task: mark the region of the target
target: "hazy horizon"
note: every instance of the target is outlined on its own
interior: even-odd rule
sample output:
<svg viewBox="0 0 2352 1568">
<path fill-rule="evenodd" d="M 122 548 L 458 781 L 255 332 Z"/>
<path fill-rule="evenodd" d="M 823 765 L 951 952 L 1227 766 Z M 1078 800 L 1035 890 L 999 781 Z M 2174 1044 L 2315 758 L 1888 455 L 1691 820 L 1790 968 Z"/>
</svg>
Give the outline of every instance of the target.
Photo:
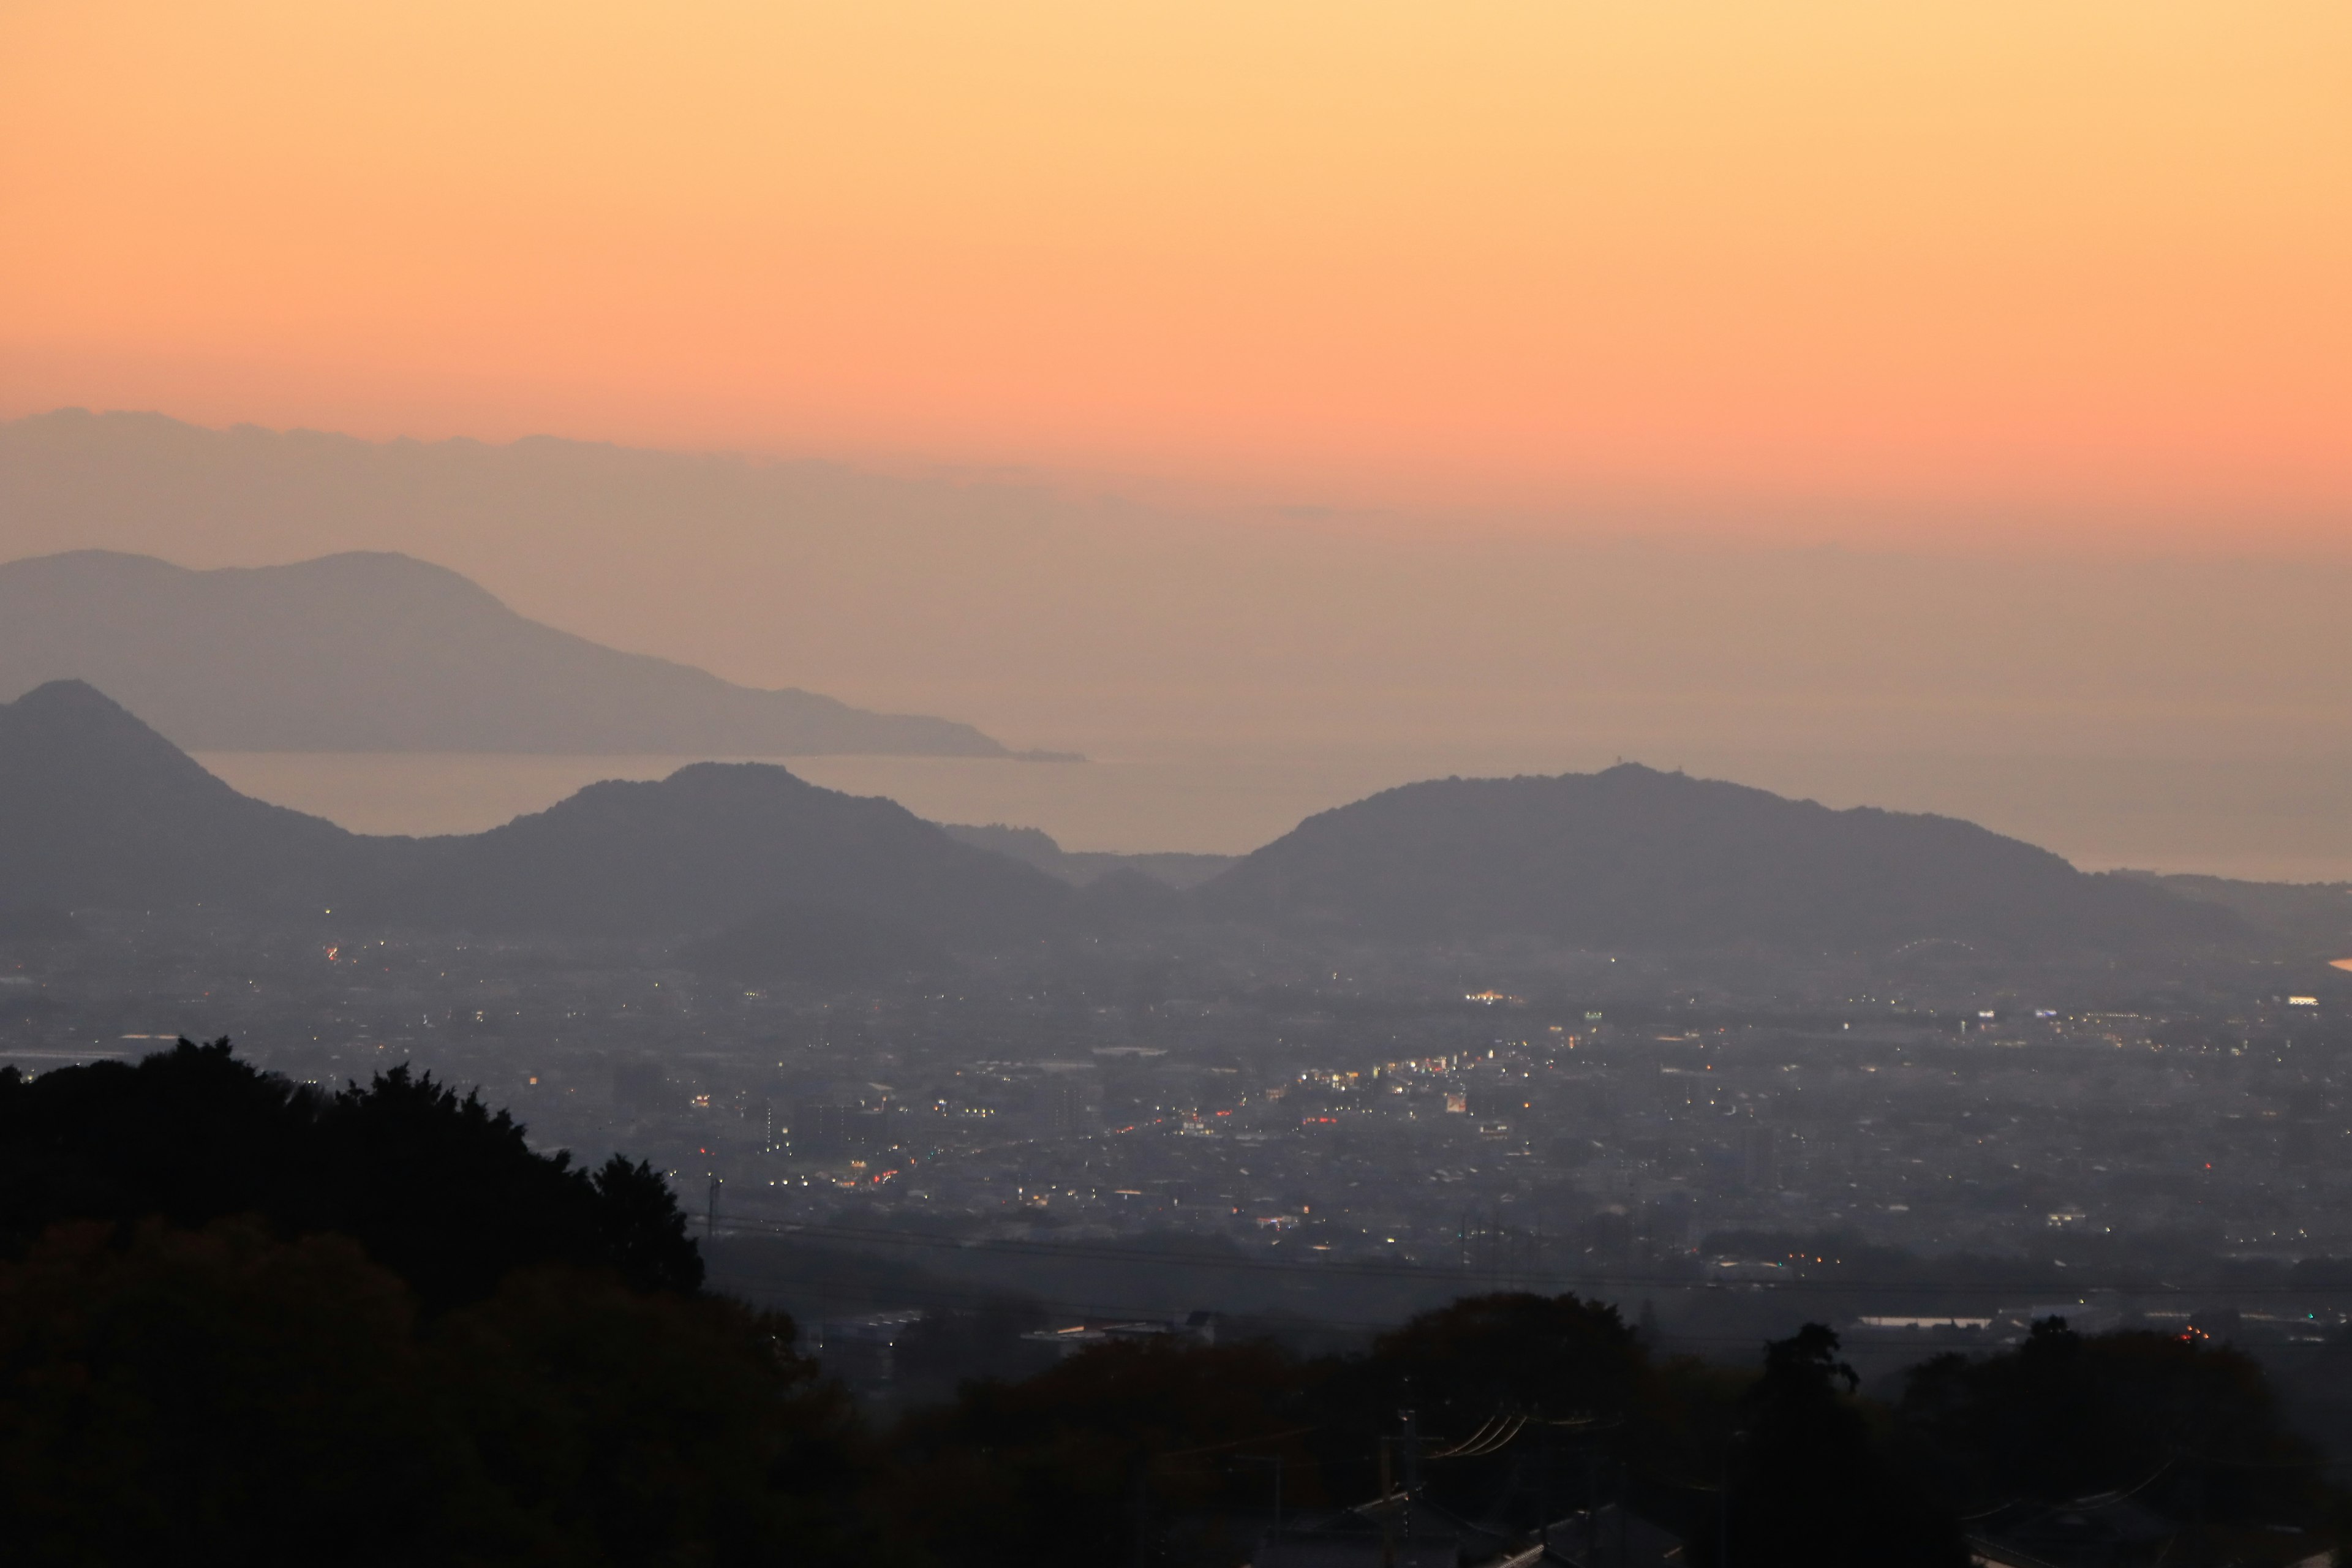
<svg viewBox="0 0 2352 1568">
<path fill-rule="evenodd" d="M 625 444 L 1100 475 L 1422 516 L 1512 515 L 1540 528 L 1617 515 L 1738 538 L 1891 544 L 1987 536 L 2127 552 L 2149 541 L 2340 551 L 2352 481 L 2346 429 L 2352 230 L 2335 195 L 2352 184 L 2339 70 L 2352 37 L 2341 7 L 2288 0 L 2243 15 L 2192 6 L 1797 3 L 1562 9 L 1519 5 L 1102 7 L 1055 0 L 1002 6 L 572 8 L 535 1 L 329 13 L 286 0 L 242 0 L 201 13 L 136 0 L 118 8 L 16 7 L 0 19 L 0 132 L 14 243 L 0 259 L 0 416 L 66 405 L 160 408 L 192 419 L 502 441 L 542 430 Z"/>
<path fill-rule="evenodd" d="M 868 707 L 967 721 L 1005 742 L 1101 758 L 1084 782 L 907 763 L 824 763 L 811 776 L 900 798 L 926 815 L 1035 825 L 1083 849 L 1245 851 L 1312 812 L 1415 776 L 1593 768 L 1624 756 L 1826 800 L 1955 814 L 2043 844 L 2086 864 L 2320 880 L 2352 870 L 2338 801 L 2352 741 L 2352 563 L 1800 549 L 1627 538 L 1420 540 L 1376 519 L 1189 512 L 1013 478 L 888 473 L 835 464 L 777 464 L 560 441 L 416 444 L 64 414 L 0 425 L 0 556 L 94 547 L 150 553 L 192 567 L 278 563 L 348 550 L 395 550 L 463 573 L 524 614 L 596 641 L 697 665 L 753 687 L 803 687 Z M 526 785 L 479 766 L 415 782 L 411 807 L 336 769 L 246 762 L 229 770 L 268 795 L 361 826 L 443 829 L 551 803 L 587 763 Z"/>
</svg>

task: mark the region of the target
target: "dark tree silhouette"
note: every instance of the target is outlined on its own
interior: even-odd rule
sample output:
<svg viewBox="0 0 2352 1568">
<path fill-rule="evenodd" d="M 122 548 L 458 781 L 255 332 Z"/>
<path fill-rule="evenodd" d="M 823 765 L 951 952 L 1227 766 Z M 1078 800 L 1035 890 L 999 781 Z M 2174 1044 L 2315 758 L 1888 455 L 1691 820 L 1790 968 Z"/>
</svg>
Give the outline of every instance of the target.
<svg viewBox="0 0 2352 1568">
<path fill-rule="evenodd" d="M 1432 1421 L 1432 1432 L 1467 1432 L 1505 1409 L 1558 1419 L 1580 1415 L 1611 1417 L 1623 1415 L 1645 1393 L 1646 1363 L 1633 1331 L 1613 1306 L 1574 1297 L 1505 1292 L 1466 1298 L 1414 1317 L 1377 1342 L 1370 1366 L 1378 1370 L 1385 1400 L 1409 1398 Z"/>
<path fill-rule="evenodd" d="M 1288 1494 L 1302 1500 L 1321 1498 L 1298 1428 L 1311 1424 L 1299 1397 L 1312 1373 L 1268 1345 L 1196 1346 L 1160 1340 L 1104 1344 L 1014 1384 L 982 1379 L 964 1384 L 952 1404 L 910 1416 L 897 1436 L 902 1468 L 891 1506 L 936 1556 L 979 1565 L 1087 1565 L 1136 1561 L 1137 1532 L 1176 1511 L 1210 1512 L 1238 1497 L 1255 1508 L 1264 1489 L 1263 1478 L 1237 1479 L 1223 1458 L 1238 1449 L 1286 1457 Z"/>
<path fill-rule="evenodd" d="M 1809 1322 L 1793 1337 L 1767 1344 L 1763 1373 L 1744 1399 L 1747 1426 L 1735 1452 L 1717 1511 L 1689 1542 L 1689 1556 L 1705 1568 L 1854 1568 L 1900 1563 L 1920 1568 L 1964 1568 L 1969 1557 L 1955 1520 L 1939 1509 L 1921 1485 L 1890 1463 L 1853 1395 L 1860 1381 L 1851 1366 L 1838 1359 L 1839 1339 L 1827 1326 Z"/>
<path fill-rule="evenodd" d="M 495 1294 L 423 1324 L 406 1285 L 341 1237 L 277 1240 L 260 1222 L 242 1218 L 196 1231 L 97 1223 L 56 1227 L 21 1260 L 0 1266 L 0 1557 L 36 1568 L 450 1563 L 626 1564 L 788 1562 L 819 1567 L 888 1561 L 858 1526 L 857 1500 L 871 1471 L 841 1401 L 791 1349 L 791 1321 L 708 1298 L 633 1292 L 599 1275 L 536 1268 L 511 1272 Z"/>
<path fill-rule="evenodd" d="M 1629 1415 L 1648 1411 L 1659 1393 L 1633 1335 L 1612 1307 L 1574 1298 L 1506 1293 L 1473 1298 L 1415 1317 L 1357 1358 L 1302 1360 L 1265 1342 L 1198 1346 L 1165 1339 L 1103 1344 L 1019 1382 L 967 1382 L 951 1403 L 910 1415 L 897 1432 L 898 1512 L 936 1555 L 983 1564 L 1129 1562 L 1141 1528 L 1156 1562 L 1231 1563 L 1247 1555 L 1248 1539 L 1219 1529 L 1229 1515 L 1262 1524 L 1268 1500 L 1267 1459 L 1282 1459 L 1284 1497 L 1294 1509 L 1363 1501 L 1378 1494 L 1380 1442 L 1396 1436 L 1400 1406 L 1413 1404 L 1432 1452 L 1507 1412 L 1535 1417 L 1524 1439 L 1482 1458 L 1432 1463 L 1426 1479 L 1431 1496 L 1481 1510 L 1553 1429 L 1544 1421 L 1592 1415 L 1616 1442 Z"/>
<path fill-rule="evenodd" d="M 344 1562 L 363 1564 L 447 1559 L 457 1521 L 478 1483 L 457 1435 L 441 1427 L 422 1392 L 426 1355 L 413 1337 L 414 1298 L 346 1239 L 317 1237 L 286 1246 L 249 1221 L 194 1233 L 148 1226 L 123 1238 L 104 1224 L 58 1227 L 20 1263 L 0 1265 L 0 1504 L 10 1561 L 30 1564 Z"/>
<path fill-rule="evenodd" d="M 2022 1345 L 1977 1362 L 1948 1354 L 1912 1369 L 1897 1415 L 1902 1428 L 1957 1503 L 1975 1510 L 2019 1499 L 2054 1502 L 2120 1489 L 2142 1487 L 2141 1499 L 2186 1517 L 2267 1522 L 2297 1518 L 2314 1521 L 2326 1508 L 2312 1446 L 2288 1430 L 2261 1367 L 2248 1354 L 2198 1335 L 2127 1331 L 2084 1337 L 2054 1316 L 2034 1323 Z"/>
<path fill-rule="evenodd" d="M 1428 1497 L 1477 1518 L 1580 1505 L 1597 1484 L 1614 1493 L 1621 1468 L 1644 1443 L 1663 1393 L 1636 1334 L 1613 1306 L 1569 1294 L 1549 1297 L 1529 1292 L 1497 1292 L 1465 1298 L 1418 1315 L 1375 1341 L 1371 1355 L 1331 1368 L 1315 1396 L 1325 1427 L 1323 1465 L 1332 1483 L 1360 1498 L 1374 1495 L 1380 1482 L 1375 1435 L 1402 1439 L 1402 1412 L 1411 1409 L 1421 1452 L 1433 1455 L 1496 1424 L 1527 1418 L 1517 1437 L 1490 1453 L 1448 1458 L 1418 1467 Z M 1517 1490 L 1520 1507 L 1505 1507 L 1503 1498 Z"/>
<path fill-rule="evenodd" d="M 608 1269 L 635 1289 L 697 1290 L 704 1268 L 673 1195 L 654 1171 L 616 1157 L 593 1173 L 573 1166 L 567 1153 L 536 1154 L 511 1117 L 401 1066 L 330 1096 L 297 1087 L 236 1059 L 226 1039 L 200 1047 L 187 1041 L 134 1064 L 101 1063 L 26 1078 L 0 1068 L 0 1255 L 19 1255 L 47 1226 L 73 1218 L 130 1223 L 152 1217 L 186 1227 L 239 1213 L 258 1215 L 284 1234 L 341 1233 L 413 1286 L 428 1314 L 487 1296 L 511 1268 L 545 1263 Z"/>
</svg>

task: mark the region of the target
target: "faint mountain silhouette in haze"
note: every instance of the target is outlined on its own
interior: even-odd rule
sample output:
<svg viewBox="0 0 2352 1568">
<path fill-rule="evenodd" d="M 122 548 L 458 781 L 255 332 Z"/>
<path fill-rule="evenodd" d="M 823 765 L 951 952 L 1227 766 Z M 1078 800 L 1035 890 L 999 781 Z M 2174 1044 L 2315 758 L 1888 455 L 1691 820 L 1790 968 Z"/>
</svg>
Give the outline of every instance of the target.
<svg viewBox="0 0 2352 1568">
<path fill-rule="evenodd" d="M 527 619 L 463 576 L 399 553 L 344 553 L 283 566 L 191 571 L 152 557 L 86 551 L 0 564 L 0 697 L 12 697 L 56 679 L 89 680 L 186 750 L 791 754 L 875 753 L 993 757 L 1012 754 L 972 727 L 943 719 L 869 712 L 803 689 L 753 690 L 683 664 L 614 649 Z"/>
<path fill-rule="evenodd" d="M 2193 875 L 2158 876 L 2135 872 L 2124 874 L 2142 879 L 2182 898 L 2222 907 L 2252 925 L 2294 944 L 2295 952 L 2331 962 L 2352 953 L 2352 882 L 2275 883 Z"/>
<path fill-rule="evenodd" d="M 1926 753 L 2221 762 L 2352 753 L 2352 557 L 1982 548 L 1982 541 L 1843 547 L 1739 542 L 1758 516 L 1619 527 L 1348 508 L 1311 520 L 1252 506 L 1121 492 L 1078 475 L 779 461 L 562 439 L 373 441 L 313 430 L 207 429 L 154 414 L 62 410 L 0 422 L 0 559 L 100 546 L 207 565 L 388 549 L 451 566 L 540 619 L 606 641 L 828 692 L 919 692 L 893 705 L 978 714 L 1032 733 L 1261 747 L 1387 745 L 1509 756 L 1532 722 L 1590 741 L 1544 768 L 1621 752 L 1676 760 L 1783 753 L 1820 759 L 1801 793 L 1884 802 L 1882 761 Z M 2230 820 L 2261 795 L 2180 780 L 2200 819 Z M 1996 801 L 1998 777 L 1916 800 Z M 55 669 L 90 679 L 144 715 L 141 695 L 97 670 Z"/>
<path fill-rule="evenodd" d="M 943 830 L 960 841 L 1019 859 L 1076 886 L 1086 886 L 1119 871 L 1131 871 L 1174 889 L 1190 889 L 1236 864 L 1237 856 L 1187 852 L 1126 853 L 1066 850 L 1043 829 L 1008 826 L 941 824 Z"/>
<path fill-rule="evenodd" d="M 1885 952 L 1907 942 L 1942 938 L 2008 951 L 2230 939 L 2246 929 L 2227 912 L 2127 877 L 2084 874 L 2055 855 L 1957 819 L 1861 808 L 1840 811 L 1747 787 L 1625 764 L 1593 774 L 1433 781 L 1403 786 L 1314 816 L 1198 890 L 1209 909 L 1226 915 L 1417 942 L 1521 934 L 1587 948 L 1692 949 L 1743 944 Z"/>
</svg>

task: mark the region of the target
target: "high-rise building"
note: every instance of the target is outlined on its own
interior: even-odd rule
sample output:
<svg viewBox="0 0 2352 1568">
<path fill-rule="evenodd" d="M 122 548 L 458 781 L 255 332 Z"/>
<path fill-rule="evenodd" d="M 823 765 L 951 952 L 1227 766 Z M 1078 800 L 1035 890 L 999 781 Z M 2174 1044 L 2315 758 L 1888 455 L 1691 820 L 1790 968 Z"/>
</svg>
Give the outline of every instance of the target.
<svg viewBox="0 0 2352 1568">
<path fill-rule="evenodd" d="M 850 1153 L 857 1112 L 855 1107 L 830 1100 L 805 1101 L 794 1107 L 787 1135 L 788 1149 L 794 1157 L 822 1159 L 843 1157 Z"/>
<path fill-rule="evenodd" d="M 1046 1135 L 1059 1137 L 1081 1135 L 1097 1131 L 1098 1117 L 1090 1085 L 1081 1079 L 1070 1076 L 1059 1076 L 1047 1079 L 1037 1093 L 1041 1127 Z"/>
</svg>

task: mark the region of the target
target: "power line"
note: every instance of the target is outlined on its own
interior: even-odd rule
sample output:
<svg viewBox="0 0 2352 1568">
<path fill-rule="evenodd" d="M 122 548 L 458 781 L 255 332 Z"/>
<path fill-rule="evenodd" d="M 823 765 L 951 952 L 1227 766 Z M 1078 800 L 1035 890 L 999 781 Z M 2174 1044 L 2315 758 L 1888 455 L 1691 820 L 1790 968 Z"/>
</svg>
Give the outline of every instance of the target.
<svg viewBox="0 0 2352 1568">
<path fill-rule="evenodd" d="M 1014 1239 L 975 1240 L 920 1232 L 730 1217 L 730 1227 L 758 1230 L 781 1238 L 805 1238 L 1044 1258 L 1066 1262 L 1126 1262 L 1166 1268 L 1409 1280 L 1436 1285 L 1476 1282 L 1483 1270 L 1365 1260 L 1293 1261 L 1244 1257 L 1173 1254 L 1139 1247 L 1088 1246 L 1080 1250 L 1067 1244 Z M 2352 1296 L 2352 1284 L 2286 1284 L 2197 1285 L 2049 1276 L 1949 1281 L 1820 1278 L 1712 1279 L 1681 1274 L 1574 1273 L 1525 1274 L 1527 1282 L 1569 1289 L 1598 1287 L 1684 1291 L 1721 1289 L 1742 1292 L 1969 1294 L 2063 1290 L 2171 1297 L 2245 1296 Z"/>
</svg>

